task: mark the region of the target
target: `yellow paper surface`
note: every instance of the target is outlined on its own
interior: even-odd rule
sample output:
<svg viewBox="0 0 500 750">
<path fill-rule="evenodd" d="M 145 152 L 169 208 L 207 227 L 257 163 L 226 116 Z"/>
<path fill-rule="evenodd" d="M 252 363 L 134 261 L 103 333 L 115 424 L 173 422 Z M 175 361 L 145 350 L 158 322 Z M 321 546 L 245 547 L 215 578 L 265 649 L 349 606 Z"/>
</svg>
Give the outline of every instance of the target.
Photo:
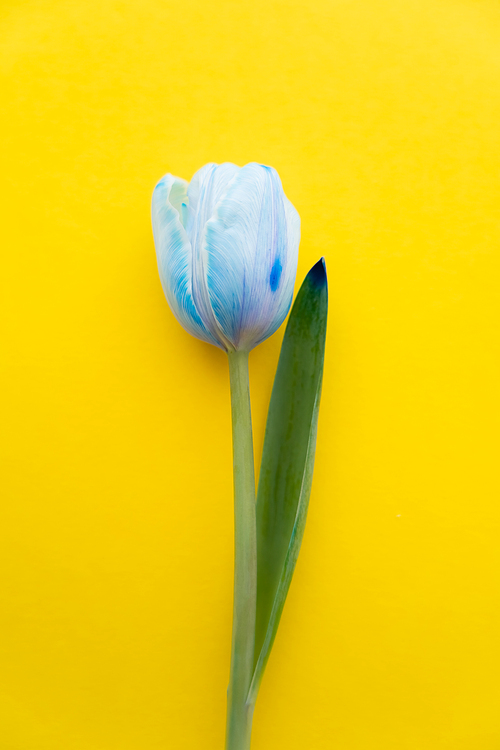
<svg viewBox="0 0 500 750">
<path fill-rule="evenodd" d="M 303 221 L 298 281 L 322 254 L 326 257 L 330 287 L 330 318 L 315 478 L 303 548 L 257 706 L 252 750 L 492 750 L 500 748 L 500 510 L 499 473 L 500 7 L 497 0 L 191 0 L 3 0 L 0 8 L 1 144 L 3 155 L 1 189 L 1 485 L 0 750 L 217 750 L 223 747 L 232 599 L 232 488 L 228 372 L 223 353 L 188 336 L 173 319 L 159 285 L 148 206 L 154 183 L 167 171 L 188 179 L 207 161 L 262 162 L 274 166 Z M 282 330 L 250 356 L 257 462 Z"/>
</svg>

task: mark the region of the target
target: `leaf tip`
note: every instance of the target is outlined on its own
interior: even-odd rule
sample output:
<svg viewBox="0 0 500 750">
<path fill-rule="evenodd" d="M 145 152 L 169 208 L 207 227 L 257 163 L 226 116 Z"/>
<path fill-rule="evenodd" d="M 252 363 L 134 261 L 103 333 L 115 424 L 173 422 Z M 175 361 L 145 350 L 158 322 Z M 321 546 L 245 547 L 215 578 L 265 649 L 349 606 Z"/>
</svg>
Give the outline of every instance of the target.
<svg viewBox="0 0 500 750">
<path fill-rule="evenodd" d="M 309 271 L 308 276 L 310 282 L 316 286 L 318 290 L 323 288 L 327 284 L 326 264 L 323 256 Z"/>
</svg>

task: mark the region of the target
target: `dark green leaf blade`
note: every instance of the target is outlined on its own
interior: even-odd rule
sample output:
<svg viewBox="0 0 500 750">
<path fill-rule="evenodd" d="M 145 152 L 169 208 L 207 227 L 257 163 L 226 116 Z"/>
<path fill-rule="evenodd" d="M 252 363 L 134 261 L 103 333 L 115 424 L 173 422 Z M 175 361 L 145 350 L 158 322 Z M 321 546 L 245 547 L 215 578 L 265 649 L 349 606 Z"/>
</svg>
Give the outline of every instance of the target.
<svg viewBox="0 0 500 750">
<path fill-rule="evenodd" d="M 302 540 L 311 488 L 315 451 L 318 414 L 323 370 L 328 302 L 326 269 L 323 257 L 308 273 L 298 293 L 290 315 L 283 341 L 268 414 L 257 496 L 257 608 L 254 674 L 248 700 L 255 699 L 276 633 Z"/>
</svg>

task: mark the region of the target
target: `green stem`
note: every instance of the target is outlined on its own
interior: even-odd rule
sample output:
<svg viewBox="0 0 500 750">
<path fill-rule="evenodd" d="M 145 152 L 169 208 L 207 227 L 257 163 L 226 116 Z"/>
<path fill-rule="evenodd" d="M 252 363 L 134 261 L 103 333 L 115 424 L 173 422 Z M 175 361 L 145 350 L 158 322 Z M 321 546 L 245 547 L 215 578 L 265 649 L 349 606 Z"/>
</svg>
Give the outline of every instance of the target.
<svg viewBox="0 0 500 750">
<path fill-rule="evenodd" d="M 233 627 L 226 735 L 226 750 L 250 750 L 253 706 L 246 703 L 253 671 L 255 628 L 257 567 L 256 543 L 255 484 L 247 351 L 228 352 L 231 392 L 235 525 Z"/>
</svg>

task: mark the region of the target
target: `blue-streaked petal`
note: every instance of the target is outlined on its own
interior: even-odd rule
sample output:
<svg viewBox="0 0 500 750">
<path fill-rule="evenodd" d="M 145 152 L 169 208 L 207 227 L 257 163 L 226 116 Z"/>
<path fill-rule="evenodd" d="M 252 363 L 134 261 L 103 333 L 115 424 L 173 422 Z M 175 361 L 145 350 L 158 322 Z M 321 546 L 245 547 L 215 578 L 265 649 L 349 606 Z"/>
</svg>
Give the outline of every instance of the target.
<svg viewBox="0 0 500 750">
<path fill-rule="evenodd" d="M 287 245 L 285 253 L 285 262 L 282 267 L 279 282 L 281 286 L 279 295 L 274 295 L 274 307 L 273 300 L 269 300 L 269 288 L 264 286 L 267 291 L 267 297 L 271 308 L 274 312 L 273 316 L 269 316 L 269 323 L 267 327 L 263 326 L 262 332 L 254 345 L 259 344 L 274 333 L 284 320 L 289 311 L 292 301 L 297 268 L 300 237 L 300 218 L 298 213 L 286 196 L 282 193 L 283 204 L 285 213 Z M 272 269 L 269 279 L 269 285 L 272 292 L 278 266 Z"/>
<path fill-rule="evenodd" d="M 206 276 L 211 305 L 218 323 L 234 348 L 250 349 L 277 329 L 285 317 L 290 306 L 297 263 L 299 228 L 298 216 L 285 197 L 279 177 L 273 168 L 251 163 L 240 169 L 232 179 L 205 228 Z"/>
<path fill-rule="evenodd" d="M 206 223 L 213 214 L 215 207 L 227 190 L 230 183 L 241 169 L 232 163 L 225 163 L 221 164 L 209 163 L 195 173 L 188 187 L 188 205 L 189 217 L 186 229 L 193 248 L 202 240 Z"/>
<path fill-rule="evenodd" d="M 212 344 L 223 347 L 220 342 L 208 329 L 202 320 L 193 299 L 192 288 L 192 249 L 182 219 L 187 222 L 187 182 L 167 173 L 154 188 L 152 203 L 152 221 L 159 273 L 163 289 L 170 307 L 180 324 L 194 336 Z"/>
<path fill-rule="evenodd" d="M 221 341 L 226 349 L 232 348 L 232 341 L 228 338 L 226 329 L 219 324 L 213 310 L 207 284 L 207 266 L 208 260 L 205 245 L 205 235 L 207 223 L 214 211 L 216 206 L 221 200 L 239 171 L 236 165 L 229 163 L 219 164 L 208 164 L 195 174 L 188 188 L 188 205 L 189 215 L 187 227 L 187 232 L 193 250 L 192 261 L 193 272 L 192 277 L 193 298 L 197 308 L 207 328 L 213 336 Z"/>
</svg>

